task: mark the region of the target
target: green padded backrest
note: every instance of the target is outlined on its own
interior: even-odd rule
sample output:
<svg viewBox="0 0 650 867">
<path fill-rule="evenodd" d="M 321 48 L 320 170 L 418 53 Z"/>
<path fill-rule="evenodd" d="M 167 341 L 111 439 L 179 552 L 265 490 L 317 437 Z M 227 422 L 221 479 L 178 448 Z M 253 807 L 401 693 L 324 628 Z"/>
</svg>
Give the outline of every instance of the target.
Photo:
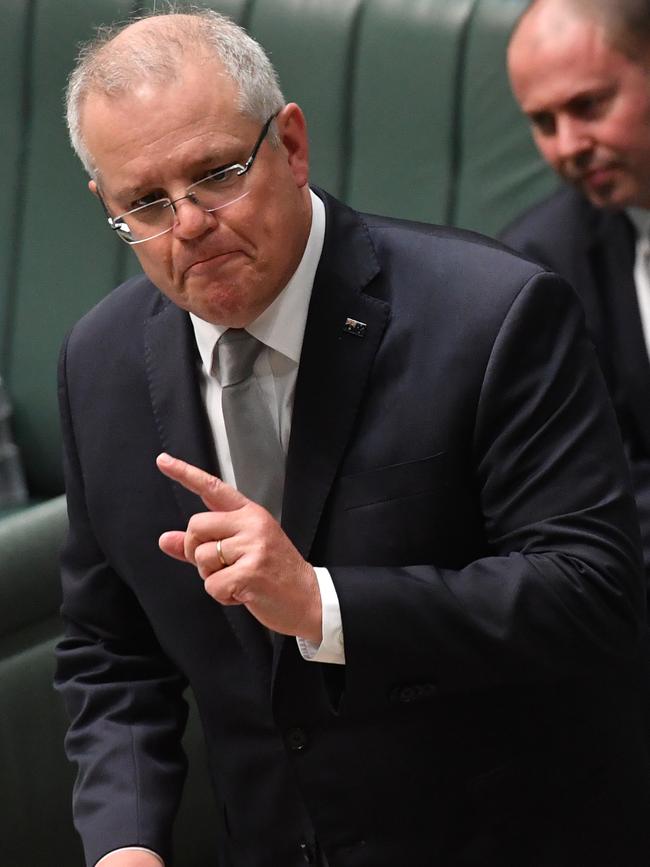
<svg viewBox="0 0 650 867">
<path fill-rule="evenodd" d="M 74 772 L 64 755 L 63 742 L 67 721 L 61 699 L 52 686 L 54 671 L 54 647 L 63 626 L 58 615 L 61 601 L 58 555 L 67 527 L 66 500 L 62 495 L 0 521 L 0 704 L 0 779 L 10 796 L 4 799 L 0 817 L 0 863 L 5 867 L 55 867 L 82 867 L 81 848 L 72 826 L 71 801 Z M 190 715 L 184 743 L 191 764 L 175 830 L 178 852 L 177 867 L 203 867 L 215 864 L 215 834 L 214 807 L 205 754 L 205 748 L 194 700 L 189 693 Z"/>
<path fill-rule="evenodd" d="M 55 667 L 54 653 L 57 622 L 53 620 L 29 634 L 29 640 L 6 655 L 0 636 L 0 777 L 6 792 L 0 817 L 0 851 L 3 866 L 12 867 L 83 867 L 82 847 L 72 822 L 72 794 L 75 770 L 64 754 L 64 739 L 68 721 L 62 700 L 52 687 Z M 189 759 L 188 778 L 174 829 L 175 866 L 180 867 L 216 867 L 216 830 L 214 801 L 208 775 L 204 741 L 192 696 L 188 694 L 190 714 L 183 744 Z"/>
<path fill-rule="evenodd" d="M 526 126 L 510 95 L 503 64 L 507 33 L 522 0 L 206 0 L 203 4 L 224 12 L 249 28 L 277 64 L 286 98 L 299 102 L 306 112 L 310 133 L 313 180 L 361 209 L 411 218 L 497 231 L 515 212 L 542 194 L 553 183 L 533 149 Z M 73 323 L 114 285 L 139 269 L 134 255 L 107 230 L 100 206 L 88 193 L 84 173 L 70 149 L 63 121 L 62 93 L 79 41 L 89 38 L 95 25 L 121 19 L 154 4 L 154 0 L 34 0 L 30 3 L 2 0 L 9 22 L 0 39 L 11 59 L 3 86 L 7 114 L 21 134 L 7 132 L 6 189 L 15 218 L 0 241 L 0 264 L 10 276 L 0 288 L 0 323 L 9 298 L 11 317 L 5 317 L 4 373 L 14 400 L 16 433 L 33 496 L 49 496 L 62 490 L 55 384 L 56 361 L 61 340 Z"/>
<path fill-rule="evenodd" d="M 472 4 L 471 0 L 367 0 L 360 23 L 351 90 L 351 144 L 346 197 L 351 204 L 363 210 L 432 222 L 446 222 L 451 209 L 456 158 L 456 110 L 465 31 Z"/>
<path fill-rule="evenodd" d="M 74 771 L 64 755 L 63 738 L 67 724 L 63 704 L 52 688 L 55 637 L 44 637 L 39 640 L 33 634 L 29 643 L 5 657 L 0 640 L 0 772 L 6 794 L 0 814 L 0 848 L 2 863 L 14 867 L 32 867 L 36 865 L 61 865 L 68 867 L 83 867 L 81 846 L 72 824 L 71 796 Z"/>
<path fill-rule="evenodd" d="M 248 22 L 249 31 L 267 50 L 278 71 L 285 98 L 300 105 L 307 117 L 311 152 L 311 179 L 314 184 L 322 186 L 335 195 L 345 196 L 345 172 L 349 151 L 351 96 L 350 81 L 353 75 L 357 45 L 356 40 L 357 18 L 361 4 L 360 0 L 336 0 L 330 3 L 313 0 L 258 0 L 253 3 Z"/>
<path fill-rule="evenodd" d="M 36 625 L 56 618 L 61 604 L 61 593 L 58 562 L 58 555 L 67 527 L 67 516 L 65 498 L 61 496 L 4 518 L 0 523 L 0 629 L 0 656 L 3 644 L 12 636 L 27 633 Z"/>
<path fill-rule="evenodd" d="M 52 688 L 54 665 L 53 647 L 61 626 L 58 614 L 61 598 L 57 556 L 67 525 L 65 499 L 60 497 L 0 521 L 0 711 L 0 777 L 6 794 L 0 814 L 0 862 L 13 867 L 30 867 L 34 865 L 61 865 L 82 867 L 80 846 L 72 827 L 71 796 L 73 772 L 64 755 L 63 742 L 66 721 L 62 703 Z"/>
<path fill-rule="evenodd" d="M 0 376 L 6 367 L 6 342 L 10 329 L 12 304 L 14 299 L 13 276 L 17 240 L 20 224 L 25 127 L 28 121 L 27 106 L 25 102 L 25 83 L 27 79 L 29 50 L 28 38 L 30 5 L 23 0 L 0 0 L 0 53 L 3 70 L 0 76 L 0 105 L 2 109 L 2 121 L 0 127 L 0 187 L 2 194 L 0 198 Z"/>
<path fill-rule="evenodd" d="M 246 25 L 246 18 L 247 10 L 250 6 L 253 0 L 192 0 L 191 6 L 205 8 L 209 8 L 227 15 L 239 24 Z M 154 10 L 164 11 L 166 5 L 164 0 L 144 0 L 140 5 L 141 9 L 149 11 Z"/>
<path fill-rule="evenodd" d="M 521 211 L 550 191 L 556 184 L 555 176 L 540 157 L 532 141 L 527 122 L 512 96 L 507 76 L 506 51 L 508 36 L 517 17 L 527 4 L 527 0 L 478 0 L 469 25 L 463 71 L 463 84 L 458 106 L 461 120 L 460 147 L 453 212 L 450 216 L 449 223 L 495 235 Z"/>
<path fill-rule="evenodd" d="M 13 273 L 11 319 L 6 327 L 11 336 L 5 348 L 5 373 L 14 403 L 14 428 L 26 468 L 31 495 L 38 497 L 54 495 L 62 490 L 62 481 L 55 383 L 56 360 L 62 339 L 73 323 L 118 283 L 139 269 L 135 256 L 107 230 L 102 210 L 87 190 L 87 178 L 69 146 L 63 118 L 63 97 L 66 79 L 74 61 L 78 43 L 89 38 L 97 25 L 122 20 L 155 3 L 129 0 L 34 0 L 29 30 L 30 59 L 24 98 L 31 109 L 24 144 L 25 156 L 21 193 L 24 211 L 10 264 Z M 202 4 L 216 9 L 243 23 L 252 0 L 221 0 Z M 0 315 L 2 311 L 3 293 L 0 289 Z"/>
<path fill-rule="evenodd" d="M 60 343 L 70 326 L 115 284 L 125 252 L 107 230 L 100 206 L 87 191 L 87 179 L 69 145 L 63 119 L 63 90 L 79 42 L 88 38 L 96 24 L 127 16 L 133 4 L 128 0 L 35 0 L 29 84 L 30 123 L 26 140 L 27 155 L 23 180 L 24 214 L 16 261 L 14 312 L 7 375 L 14 402 L 16 436 L 26 465 L 30 490 L 36 496 L 50 495 L 62 491 L 55 372 Z"/>
</svg>

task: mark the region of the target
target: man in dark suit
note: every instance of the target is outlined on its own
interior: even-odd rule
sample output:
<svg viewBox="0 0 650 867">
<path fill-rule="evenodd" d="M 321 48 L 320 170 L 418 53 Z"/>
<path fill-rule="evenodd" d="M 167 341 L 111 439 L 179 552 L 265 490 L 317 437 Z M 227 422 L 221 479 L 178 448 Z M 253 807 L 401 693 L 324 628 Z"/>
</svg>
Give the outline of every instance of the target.
<svg viewBox="0 0 650 867">
<path fill-rule="evenodd" d="M 644 607 L 637 532 L 616 425 L 573 292 L 562 280 L 478 236 L 359 214 L 307 185 L 307 135 L 301 109 L 282 100 L 267 58 L 242 31 L 211 13 L 148 17 L 84 51 L 68 91 L 70 133 L 115 231 L 134 248 L 146 274 L 119 287 L 74 328 L 63 349 L 60 374 L 70 531 L 62 559 L 66 635 L 59 645 L 57 681 L 73 718 L 66 748 L 79 767 L 74 809 L 89 866 L 152 867 L 170 858 L 170 832 L 185 768 L 179 742 L 186 716 L 181 692 L 190 683 L 201 715 L 215 787 L 222 867 L 294 867 L 306 863 L 343 867 L 556 867 L 647 867 L 649 786 L 638 649 Z M 267 408 L 282 458 L 249 473 L 258 456 L 237 451 L 262 420 L 234 434 L 228 388 L 250 382 L 237 405 Z M 231 377 L 222 341 L 249 345 L 249 333 L 264 343 L 251 374 Z M 279 468 L 285 478 L 278 522 L 267 487 Z"/>
<path fill-rule="evenodd" d="M 507 58 L 514 93 L 531 123 L 532 133 L 541 154 L 569 184 L 519 218 L 501 236 L 506 243 L 566 277 L 580 296 L 617 414 L 632 474 L 641 526 L 646 574 L 650 579 L 650 324 L 650 97 L 650 3 L 644 0 L 538 0 L 530 5 L 512 34 Z"/>
</svg>

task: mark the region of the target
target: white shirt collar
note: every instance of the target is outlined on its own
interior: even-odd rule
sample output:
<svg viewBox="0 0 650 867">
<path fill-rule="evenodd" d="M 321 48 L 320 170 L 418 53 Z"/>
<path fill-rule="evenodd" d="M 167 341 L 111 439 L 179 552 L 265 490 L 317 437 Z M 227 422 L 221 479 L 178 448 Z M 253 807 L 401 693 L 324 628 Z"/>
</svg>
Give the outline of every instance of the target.
<svg viewBox="0 0 650 867">
<path fill-rule="evenodd" d="M 309 304 L 316 272 L 322 251 L 325 232 L 325 210 L 323 202 L 310 190 L 312 213 L 310 232 L 301 261 L 287 285 L 259 317 L 247 326 L 247 330 L 264 344 L 286 356 L 297 364 L 300 358 Z M 205 371 L 209 374 L 212 368 L 212 358 L 215 345 L 227 326 L 209 323 L 190 313 L 196 341 Z"/>
<path fill-rule="evenodd" d="M 630 207 L 625 210 L 636 230 L 638 238 L 644 237 L 646 238 L 650 237 L 650 210 L 637 207 Z"/>
</svg>

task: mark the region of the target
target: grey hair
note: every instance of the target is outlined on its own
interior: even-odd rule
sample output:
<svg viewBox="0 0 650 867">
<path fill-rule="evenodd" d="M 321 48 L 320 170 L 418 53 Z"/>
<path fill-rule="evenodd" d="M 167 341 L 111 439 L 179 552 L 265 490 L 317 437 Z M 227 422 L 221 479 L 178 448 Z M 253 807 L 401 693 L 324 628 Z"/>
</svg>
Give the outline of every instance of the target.
<svg viewBox="0 0 650 867">
<path fill-rule="evenodd" d="M 282 109 L 285 103 L 276 72 L 267 55 L 258 43 L 228 17 L 212 10 L 192 7 L 184 9 L 147 14 L 135 19 L 98 29 L 95 37 L 80 47 L 75 67 L 69 77 L 66 92 L 66 117 L 72 147 L 91 177 L 96 178 L 97 172 L 93 159 L 84 142 L 81 119 L 84 104 L 89 94 L 99 94 L 111 97 L 125 94 L 144 81 L 163 85 L 179 79 L 186 59 L 218 60 L 238 88 L 238 110 L 244 115 L 262 123 Z M 156 27 L 141 28 L 127 38 L 118 39 L 134 21 L 157 18 Z M 275 147 L 280 142 L 273 124 L 269 132 L 269 141 Z"/>
</svg>

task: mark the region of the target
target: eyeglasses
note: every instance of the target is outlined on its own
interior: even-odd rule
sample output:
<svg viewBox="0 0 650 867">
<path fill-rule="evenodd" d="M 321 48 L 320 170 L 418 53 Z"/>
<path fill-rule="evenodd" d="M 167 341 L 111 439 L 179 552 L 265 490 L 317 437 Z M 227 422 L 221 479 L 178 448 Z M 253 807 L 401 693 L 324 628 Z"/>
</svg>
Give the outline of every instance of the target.
<svg viewBox="0 0 650 867">
<path fill-rule="evenodd" d="M 207 213 L 214 212 L 238 201 L 248 195 L 250 191 L 245 189 L 245 178 L 252 166 L 262 143 L 267 134 L 271 124 L 278 114 L 273 114 L 265 123 L 249 157 L 244 164 L 234 163 L 223 167 L 187 187 L 185 195 L 174 200 L 165 197 L 143 204 L 116 217 L 111 216 L 101 196 L 100 200 L 106 213 L 109 225 L 123 241 L 130 245 L 138 245 L 172 231 L 176 217 L 176 204 L 187 199 Z"/>
</svg>

